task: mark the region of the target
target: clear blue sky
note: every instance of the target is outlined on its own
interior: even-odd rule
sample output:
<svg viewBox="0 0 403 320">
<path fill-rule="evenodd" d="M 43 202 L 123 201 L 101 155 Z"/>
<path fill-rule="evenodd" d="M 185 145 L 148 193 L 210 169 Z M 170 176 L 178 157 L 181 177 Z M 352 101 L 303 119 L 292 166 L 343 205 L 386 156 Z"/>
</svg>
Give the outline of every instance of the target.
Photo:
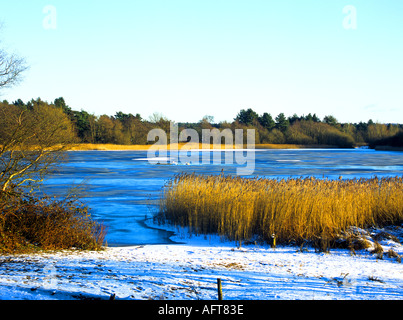
<svg viewBox="0 0 403 320">
<path fill-rule="evenodd" d="M 11 102 L 20 98 L 25 101 L 39 97 L 50 102 L 62 95 L 69 106 L 76 110 L 83 109 L 92 113 L 114 115 L 116 111 L 139 113 L 146 118 L 156 111 L 175 121 L 197 121 L 206 115 L 213 115 L 216 121 L 231 121 L 242 108 L 251 108 L 260 114 L 268 112 L 275 116 L 283 111 L 286 115 L 315 113 L 320 117 L 331 114 L 343 122 L 375 121 L 403 123 L 403 0 L 276 0 L 110 0 L 106 1 L 96 0 L 24 0 L 12 1 L 0 0 L 0 20 L 3 26 L 0 32 L 1 46 L 26 58 L 30 68 L 21 84 L 11 89 L 2 90 L 0 98 Z M 344 28 L 351 25 L 352 11 L 342 13 L 345 5 L 353 5 L 356 10 L 356 29 Z M 46 4 L 56 9 L 56 16 L 44 11 Z"/>
</svg>

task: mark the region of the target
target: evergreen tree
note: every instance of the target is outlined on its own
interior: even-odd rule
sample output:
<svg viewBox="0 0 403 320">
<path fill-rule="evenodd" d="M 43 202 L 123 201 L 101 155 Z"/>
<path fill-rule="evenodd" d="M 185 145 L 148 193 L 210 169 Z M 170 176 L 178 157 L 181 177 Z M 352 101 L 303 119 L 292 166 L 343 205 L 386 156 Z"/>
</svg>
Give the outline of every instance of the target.
<svg viewBox="0 0 403 320">
<path fill-rule="evenodd" d="M 284 133 L 288 128 L 290 124 L 288 119 L 285 117 L 284 113 L 280 113 L 276 118 L 276 128 L 282 132 Z"/>
<path fill-rule="evenodd" d="M 246 110 L 243 109 L 240 111 L 235 119 L 237 121 L 242 124 L 247 125 L 251 125 L 255 124 L 259 117 L 257 113 L 250 108 Z"/>
<path fill-rule="evenodd" d="M 327 115 L 329 116 L 325 116 L 323 120 L 326 123 L 333 126 L 336 126 L 338 123 L 337 119 L 333 116 L 331 115 Z"/>
<path fill-rule="evenodd" d="M 269 113 L 265 112 L 262 116 L 258 118 L 260 124 L 265 128 L 270 131 L 275 127 L 275 122 L 272 117 Z"/>
</svg>

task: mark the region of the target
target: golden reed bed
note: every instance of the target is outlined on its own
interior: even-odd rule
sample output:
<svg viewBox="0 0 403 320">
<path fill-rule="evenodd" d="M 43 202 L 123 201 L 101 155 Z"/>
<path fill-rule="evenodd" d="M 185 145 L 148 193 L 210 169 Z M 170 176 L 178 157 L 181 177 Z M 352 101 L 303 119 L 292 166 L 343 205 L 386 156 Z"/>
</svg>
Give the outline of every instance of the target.
<svg viewBox="0 0 403 320">
<path fill-rule="evenodd" d="M 200 234 L 215 233 L 237 241 L 257 239 L 271 244 L 274 235 L 278 243 L 302 243 L 319 239 L 334 240 L 351 226 L 364 227 L 401 223 L 403 219 L 403 177 L 340 180 L 324 180 L 312 178 L 294 178 L 278 180 L 257 178 L 251 179 L 227 176 L 208 176 L 183 174 L 178 176 L 164 187 L 160 203 L 160 212 L 156 217 L 160 222 L 189 227 L 190 232 Z"/>
</svg>

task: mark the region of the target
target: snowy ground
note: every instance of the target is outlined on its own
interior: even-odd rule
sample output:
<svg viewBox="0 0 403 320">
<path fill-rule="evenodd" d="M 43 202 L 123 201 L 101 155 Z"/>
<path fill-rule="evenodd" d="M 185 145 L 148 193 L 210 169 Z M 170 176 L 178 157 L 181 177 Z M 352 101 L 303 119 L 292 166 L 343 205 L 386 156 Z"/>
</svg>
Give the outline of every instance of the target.
<svg viewBox="0 0 403 320">
<path fill-rule="evenodd" d="M 347 250 L 331 250 L 330 254 L 318 253 L 308 247 L 308 252 L 299 252 L 298 247 L 278 247 L 274 249 L 267 246 L 250 245 L 237 248 L 233 242 L 222 242 L 216 237 L 193 237 L 189 239 L 178 236 L 173 238 L 185 244 L 159 245 L 108 248 L 100 252 L 84 252 L 74 251 L 12 256 L 0 256 L 0 299 L 15 300 L 27 299 L 32 300 L 107 299 L 114 293 L 117 299 L 175 299 L 180 300 L 217 299 L 217 277 L 222 279 L 224 299 L 241 300 L 245 299 L 262 300 L 280 299 L 284 300 L 295 299 L 341 299 L 345 300 L 368 299 L 378 299 L 382 300 L 403 299 L 403 265 L 397 261 L 396 257 L 389 258 L 385 253 L 381 260 L 367 250 L 359 251 L 354 256 Z M 403 246 L 396 241 L 385 239 L 381 243 L 386 251 L 391 248 L 400 255 L 403 255 Z"/>
</svg>

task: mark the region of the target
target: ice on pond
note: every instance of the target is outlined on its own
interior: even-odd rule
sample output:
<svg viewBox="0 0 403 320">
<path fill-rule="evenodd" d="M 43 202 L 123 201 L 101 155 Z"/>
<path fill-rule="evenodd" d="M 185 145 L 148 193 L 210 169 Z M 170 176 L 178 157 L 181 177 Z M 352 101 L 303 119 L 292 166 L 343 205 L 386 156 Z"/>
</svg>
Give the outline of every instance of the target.
<svg viewBox="0 0 403 320">
<path fill-rule="evenodd" d="M 202 163 L 188 166 L 183 163 L 172 163 L 169 151 L 166 157 L 157 157 L 149 159 L 146 151 L 78 151 L 69 153 L 69 161 L 62 165 L 56 174 L 46 181 L 43 190 L 49 194 L 62 195 L 72 186 L 81 184 L 84 188 L 83 195 L 84 199 L 92 209 L 93 218 L 103 221 L 108 228 L 107 241 L 109 246 L 144 244 L 169 243 L 170 233 L 159 230 L 149 228 L 143 222 L 146 216 L 150 217 L 157 208 L 155 202 L 159 196 L 162 188 L 168 180 L 183 172 L 211 175 L 216 174 L 236 174 L 236 170 L 240 165 L 235 162 L 225 164 L 225 150 L 221 154 L 221 162 L 213 162 L 215 156 L 211 153 L 211 163 Z M 337 179 L 341 176 L 345 179 L 353 178 L 390 176 L 403 175 L 403 152 L 376 151 L 365 149 L 275 149 L 255 152 L 255 170 L 252 176 L 279 178 L 313 176 L 319 178 Z M 174 165 L 158 165 L 158 161 L 164 161 Z M 204 152 L 199 152 L 200 160 Z M 213 151 L 217 157 L 217 151 Z"/>
</svg>

